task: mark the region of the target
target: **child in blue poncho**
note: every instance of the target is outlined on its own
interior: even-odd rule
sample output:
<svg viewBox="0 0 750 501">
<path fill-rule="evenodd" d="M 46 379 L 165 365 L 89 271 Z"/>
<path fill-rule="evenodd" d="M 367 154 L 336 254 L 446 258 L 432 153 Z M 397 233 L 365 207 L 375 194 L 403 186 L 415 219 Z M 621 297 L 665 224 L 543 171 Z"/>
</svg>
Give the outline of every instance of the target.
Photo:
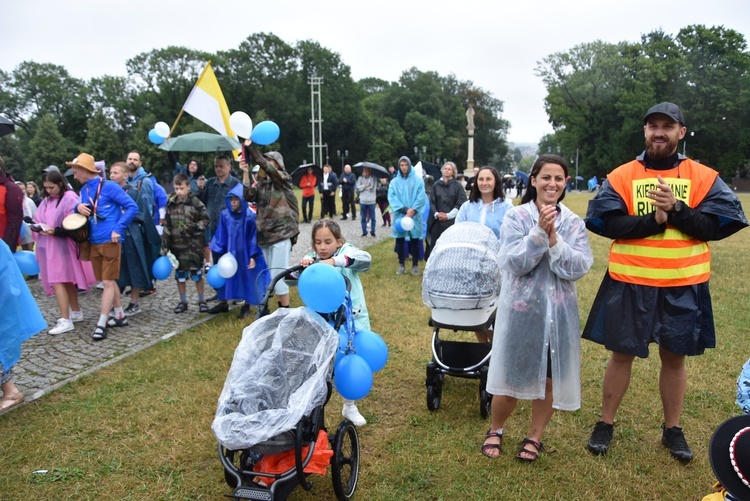
<svg viewBox="0 0 750 501">
<path fill-rule="evenodd" d="M 308 254 L 299 263 L 304 266 L 308 266 L 316 261 L 334 266 L 349 280 L 351 289 L 352 313 L 357 331 L 370 330 L 369 316 L 365 300 L 362 284 L 358 273 L 369 270 L 371 263 L 371 254 L 345 241 L 338 223 L 330 219 L 323 219 L 318 221 L 313 225 L 312 234 L 313 253 Z M 344 399 L 342 415 L 357 426 L 365 425 L 366 421 L 359 411 L 353 400 Z"/>
<path fill-rule="evenodd" d="M 230 190 L 226 198 L 227 208 L 222 211 L 216 230 L 209 246 L 211 251 L 219 254 L 230 253 L 235 257 L 238 267 L 235 275 L 227 279 L 225 285 L 217 291 L 217 298 L 220 302 L 208 312 L 217 313 L 228 311 L 227 299 L 243 299 L 245 303 L 238 314 L 239 319 L 249 316 L 250 305 L 260 304 L 265 289 L 270 281 L 266 263 L 256 240 L 256 223 L 254 211 L 249 210 L 243 196 L 243 186 L 239 184 Z"/>
</svg>

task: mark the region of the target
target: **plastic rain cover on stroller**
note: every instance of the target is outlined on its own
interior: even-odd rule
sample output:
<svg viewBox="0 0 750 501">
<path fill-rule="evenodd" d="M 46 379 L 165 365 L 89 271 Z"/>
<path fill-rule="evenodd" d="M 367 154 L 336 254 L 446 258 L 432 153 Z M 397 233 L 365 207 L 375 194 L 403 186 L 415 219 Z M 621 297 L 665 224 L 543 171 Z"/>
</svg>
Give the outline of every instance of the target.
<svg viewBox="0 0 750 501">
<path fill-rule="evenodd" d="M 501 269 L 497 258 L 500 247 L 499 241 L 491 229 L 482 224 L 473 222 L 461 222 L 450 226 L 438 239 L 425 268 L 422 285 L 422 298 L 425 305 L 433 309 L 472 310 L 484 308 L 494 304 L 499 296 L 501 283 Z"/>
<path fill-rule="evenodd" d="M 340 337 L 318 314 L 307 308 L 281 308 L 271 315 L 257 320 L 243 330 L 242 338 L 237 348 L 221 394 L 212 428 L 219 442 L 229 450 L 238 450 L 252 447 L 287 431 L 294 429 L 299 421 L 316 407 L 324 404 L 327 394 L 327 382 Z"/>
</svg>

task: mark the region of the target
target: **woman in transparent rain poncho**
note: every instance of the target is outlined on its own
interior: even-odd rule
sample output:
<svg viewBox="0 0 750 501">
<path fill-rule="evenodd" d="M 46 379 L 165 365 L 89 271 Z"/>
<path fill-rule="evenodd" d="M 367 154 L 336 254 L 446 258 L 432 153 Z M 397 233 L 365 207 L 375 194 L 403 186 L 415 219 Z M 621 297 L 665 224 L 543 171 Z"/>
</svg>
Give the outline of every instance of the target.
<svg viewBox="0 0 750 501">
<path fill-rule="evenodd" d="M 580 406 L 580 324 L 575 281 L 586 275 L 594 261 L 583 220 L 559 202 L 564 198 L 568 171 L 565 161 L 556 155 L 541 155 L 536 161 L 530 174 L 530 184 L 519 205 L 508 212 L 503 220 L 499 258 L 502 269 L 502 283 L 486 390 L 492 395 L 492 424 L 481 450 L 488 457 L 500 456 L 505 422 L 515 408 L 519 398 L 532 400 L 532 418 L 528 436 L 523 440 L 517 458 L 524 461 L 533 461 L 545 450 L 541 440 L 543 432 L 556 409 L 576 411 Z"/>
</svg>

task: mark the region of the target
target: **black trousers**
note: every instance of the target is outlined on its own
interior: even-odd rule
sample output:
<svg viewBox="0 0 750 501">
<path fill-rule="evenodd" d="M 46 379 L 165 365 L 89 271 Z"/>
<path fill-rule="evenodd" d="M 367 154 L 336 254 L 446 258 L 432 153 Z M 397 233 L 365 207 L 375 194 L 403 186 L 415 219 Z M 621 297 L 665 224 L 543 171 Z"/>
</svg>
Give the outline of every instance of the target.
<svg viewBox="0 0 750 501">
<path fill-rule="evenodd" d="M 354 220 L 356 217 L 356 213 L 355 194 L 354 189 L 346 190 L 346 191 L 342 190 L 342 197 L 343 215 L 346 216 L 350 211 Z"/>
<path fill-rule="evenodd" d="M 330 218 L 336 215 L 335 198 L 335 192 L 328 190 L 324 190 L 322 193 L 322 197 L 321 218 L 325 218 L 327 214 Z"/>
<path fill-rule="evenodd" d="M 309 222 L 312 220 L 313 214 L 315 195 L 308 197 L 303 197 L 302 202 L 302 212 L 303 218 L 305 222 Z"/>
</svg>

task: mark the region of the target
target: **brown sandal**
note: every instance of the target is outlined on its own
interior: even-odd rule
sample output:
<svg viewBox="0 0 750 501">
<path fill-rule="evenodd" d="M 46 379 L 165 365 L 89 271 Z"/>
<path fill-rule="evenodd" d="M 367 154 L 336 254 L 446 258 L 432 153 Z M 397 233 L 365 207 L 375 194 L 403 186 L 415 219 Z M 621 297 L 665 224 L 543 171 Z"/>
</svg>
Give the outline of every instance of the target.
<svg viewBox="0 0 750 501">
<path fill-rule="evenodd" d="M 23 394 L 21 393 L 14 396 L 4 395 L 0 400 L 0 412 L 6 411 L 24 402 L 25 398 Z"/>
<path fill-rule="evenodd" d="M 503 433 L 491 432 L 491 428 L 487 433 L 485 437 L 485 442 L 481 448 L 482 453 L 486 456 L 493 459 L 499 457 L 502 453 L 502 447 Z M 495 438 L 499 439 L 499 443 L 487 443 L 487 440 L 491 438 Z M 493 455 L 488 452 L 493 450 L 498 450 L 498 455 Z"/>
<path fill-rule="evenodd" d="M 538 457 L 540 453 L 546 453 L 550 454 L 556 451 L 549 451 L 544 447 L 543 443 L 535 441 L 529 438 L 525 438 L 521 443 L 521 447 L 516 457 L 521 461 L 530 462 L 534 462 Z M 538 450 L 533 451 L 525 447 L 528 445 L 532 445 Z M 522 456 L 522 454 L 528 454 L 531 458 Z"/>
</svg>

